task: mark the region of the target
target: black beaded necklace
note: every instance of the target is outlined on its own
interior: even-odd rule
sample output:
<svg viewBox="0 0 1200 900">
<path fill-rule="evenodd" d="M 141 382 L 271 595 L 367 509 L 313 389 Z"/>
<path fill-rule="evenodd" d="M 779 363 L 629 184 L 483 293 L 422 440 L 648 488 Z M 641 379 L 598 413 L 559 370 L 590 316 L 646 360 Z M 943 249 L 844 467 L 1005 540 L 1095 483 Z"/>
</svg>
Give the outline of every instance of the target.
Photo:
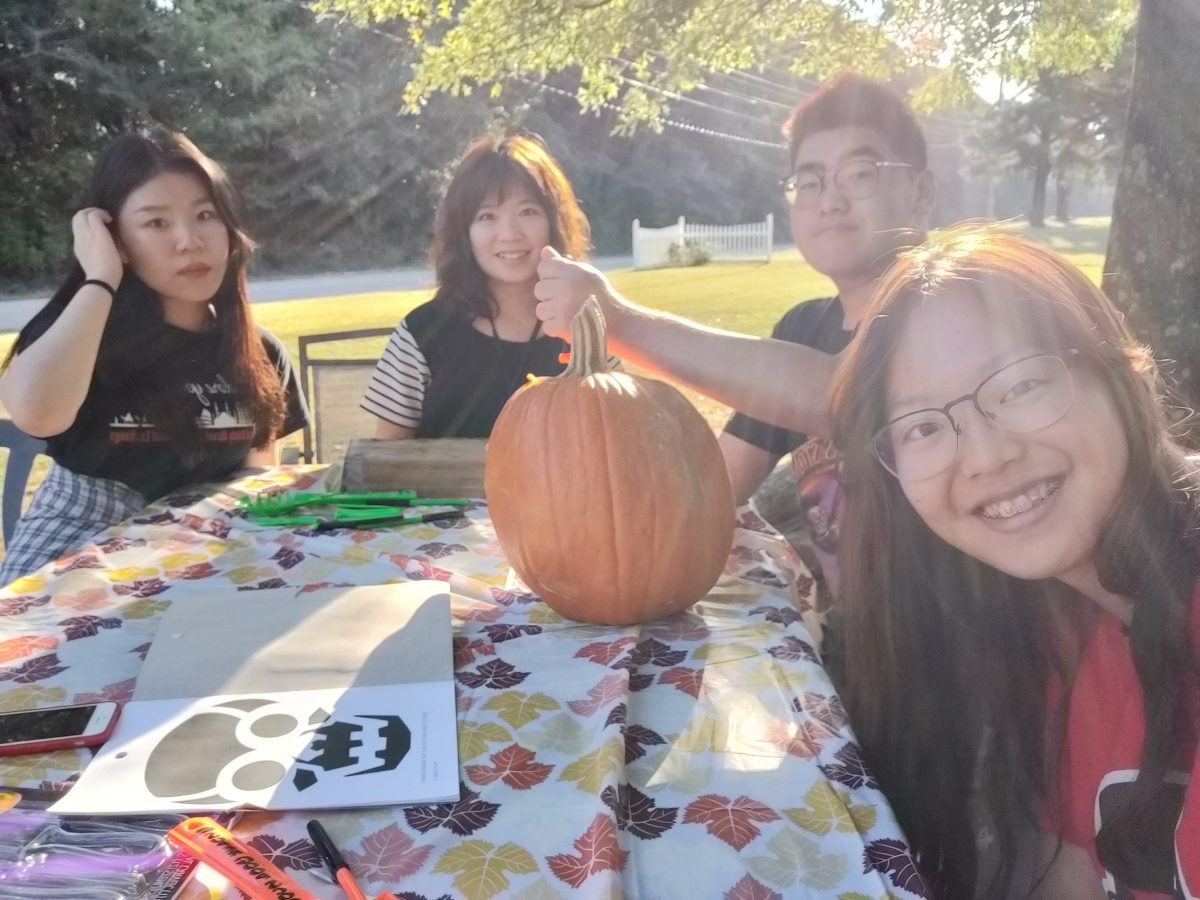
<svg viewBox="0 0 1200 900">
<path fill-rule="evenodd" d="M 517 357 L 515 368 L 506 363 L 505 343 L 513 343 L 504 341 L 499 337 L 494 317 L 489 316 L 488 321 L 491 329 L 496 358 L 496 369 L 504 380 L 504 384 L 513 386 L 514 390 L 524 383 L 530 359 L 535 342 L 541 330 L 541 321 L 536 321 L 533 329 Z"/>
</svg>

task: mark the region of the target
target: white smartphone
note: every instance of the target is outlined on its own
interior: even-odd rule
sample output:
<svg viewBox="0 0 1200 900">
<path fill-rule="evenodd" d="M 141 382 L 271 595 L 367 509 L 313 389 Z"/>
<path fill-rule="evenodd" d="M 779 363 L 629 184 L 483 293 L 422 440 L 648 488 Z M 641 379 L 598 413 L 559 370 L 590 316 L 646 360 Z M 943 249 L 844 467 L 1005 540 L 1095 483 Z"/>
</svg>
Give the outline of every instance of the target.
<svg viewBox="0 0 1200 900">
<path fill-rule="evenodd" d="M 77 747 L 93 746 L 103 743 L 111 735 L 119 714 L 120 705 L 112 701 L 92 704 L 20 710 L 0 713 L 0 756 L 30 754 Z"/>
</svg>

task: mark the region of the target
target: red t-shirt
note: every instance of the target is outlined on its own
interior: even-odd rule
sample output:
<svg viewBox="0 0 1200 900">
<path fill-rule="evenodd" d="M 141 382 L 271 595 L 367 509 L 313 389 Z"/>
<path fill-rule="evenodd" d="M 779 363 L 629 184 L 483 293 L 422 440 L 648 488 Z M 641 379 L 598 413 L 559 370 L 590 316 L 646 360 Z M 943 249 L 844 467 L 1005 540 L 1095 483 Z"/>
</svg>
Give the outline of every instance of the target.
<svg viewBox="0 0 1200 900">
<path fill-rule="evenodd" d="M 1063 769 L 1060 774 L 1064 806 L 1062 827 L 1065 840 L 1086 848 L 1111 898 L 1138 900 L 1166 897 L 1200 898 L 1200 747 L 1181 757 L 1180 770 L 1169 774 L 1173 802 L 1162 803 L 1161 838 L 1149 852 L 1123 850 L 1102 860 L 1096 841 L 1114 804 L 1118 804 L 1138 774 L 1145 729 L 1141 692 L 1126 633 L 1118 619 L 1105 614 L 1085 644 L 1070 699 Z M 1192 602 L 1192 641 L 1200 654 L 1200 586 Z M 1050 688 L 1051 711 L 1057 708 L 1062 686 L 1053 679 Z M 1182 814 L 1176 812 L 1182 799 Z M 1178 887 L 1172 888 L 1172 875 Z"/>
</svg>

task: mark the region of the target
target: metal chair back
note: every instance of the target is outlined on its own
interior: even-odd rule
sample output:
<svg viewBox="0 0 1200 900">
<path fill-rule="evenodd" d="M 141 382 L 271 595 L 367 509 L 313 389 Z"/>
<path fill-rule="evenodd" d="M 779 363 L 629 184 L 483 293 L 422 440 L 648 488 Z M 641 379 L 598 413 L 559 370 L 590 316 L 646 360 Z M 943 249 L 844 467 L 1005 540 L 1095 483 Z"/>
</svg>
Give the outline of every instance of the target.
<svg viewBox="0 0 1200 900">
<path fill-rule="evenodd" d="M 10 419 L 0 417 L 0 446 L 8 447 L 9 453 L 5 469 L 2 502 L 0 509 L 0 526 L 6 546 L 9 542 L 21 512 L 23 498 L 35 457 L 45 449 L 45 441 L 30 436 L 19 429 Z"/>
<path fill-rule="evenodd" d="M 299 360 L 301 384 L 309 405 L 311 422 L 303 431 L 303 459 L 307 462 L 334 463 L 342 458 L 352 437 L 373 437 L 376 418 L 359 406 L 381 353 L 385 338 L 393 332 L 393 328 L 375 328 L 299 336 Z M 314 356 L 312 349 L 336 343 L 360 341 L 376 338 L 375 343 L 358 348 L 336 348 L 341 352 L 359 351 L 358 355 Z M 376 343 L 380 348 L 373 352 L 367 350 Z"/>
</svg>

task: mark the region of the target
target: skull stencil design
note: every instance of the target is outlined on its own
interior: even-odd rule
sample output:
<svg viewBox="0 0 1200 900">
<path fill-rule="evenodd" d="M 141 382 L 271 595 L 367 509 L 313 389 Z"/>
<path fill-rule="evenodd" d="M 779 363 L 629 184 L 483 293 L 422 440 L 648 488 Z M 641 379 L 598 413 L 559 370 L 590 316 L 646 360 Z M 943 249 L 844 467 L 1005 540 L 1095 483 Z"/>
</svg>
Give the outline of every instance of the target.
<svg viewBox="0 0 1200 900">
<path fill-rule="evenodd" d="M 396 770 L 411 748 L 411 733 L 400 716 L 359 714 L 335 721 L 325 709 L 315 708 L 311 702 L 248 698 L 222 702 L 189 717 L 166 734 L 147 758 L 144 777 L 147 790 L 158 798 L 189 805 L 237 804 L 266 807 L 290 773 L 292 785 L 301 792 L 317 783 L 321 776 L 335 773 L 342 778 Z"/>
</svg>

